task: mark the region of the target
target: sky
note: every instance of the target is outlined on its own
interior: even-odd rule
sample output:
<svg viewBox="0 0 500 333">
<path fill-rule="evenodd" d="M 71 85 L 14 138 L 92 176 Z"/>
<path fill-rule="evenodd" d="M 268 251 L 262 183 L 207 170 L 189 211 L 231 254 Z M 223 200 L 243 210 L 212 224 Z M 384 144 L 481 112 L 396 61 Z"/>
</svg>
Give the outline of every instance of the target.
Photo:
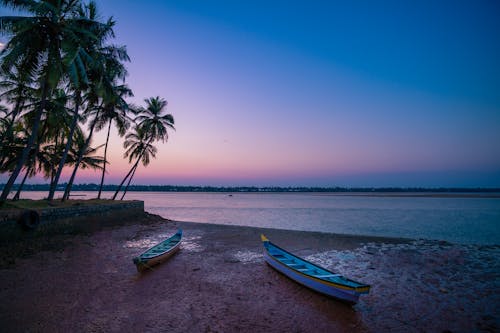
<svg viewBox="0 0 500 333">
<path fill-rule="evenodd" d="M 127 80 L 135 95 L 130 101 L 144 106 L 143 98 L 159 96 L 168 100 L 167 111 L 174 116 L 176 131 L 170 132 L 168 143 L 157 142 L 158 155 L 148 166 L 139 168 L 134 179 L 134 184 L 160 184 L 234 186 L 459 187 L 500 187 L 500 34 L 500 3 L 496 1 L 244 1 L 200 0 L 168 1 L 98 0 L 97 4 L 103 18 L 111 16 L 116 20 L 116 44 L 126 45 L 131 61 L 127 66 L 129 73 Z M 119 183 L 131 166 L 123 157 L 122 139 L 113 132 L 110 165 L 106 183 Z M 99 174 L 81 170 L 76 183 L 99 183 Z M 97 133 L 94 145 L 104 143 L 104 133 Z"/>
</svg>

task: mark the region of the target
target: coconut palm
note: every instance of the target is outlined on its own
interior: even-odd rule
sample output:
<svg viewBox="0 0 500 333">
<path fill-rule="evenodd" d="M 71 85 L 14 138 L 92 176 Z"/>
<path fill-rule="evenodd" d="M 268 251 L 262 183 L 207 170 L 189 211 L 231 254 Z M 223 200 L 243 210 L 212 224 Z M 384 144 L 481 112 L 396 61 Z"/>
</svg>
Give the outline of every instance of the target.
<svg viewBox="0 0 500 333">
<path fill-rule="evenodd" d="M 89 24 L 86 22 L 96 22 L 97 14 L 96 4 L 92 1 L 88 5 L 80 6 L 77 14 L 83 25 L 87 30 L 87 34 L 83 35 L 84 40 L 80 42 L 65 55 L 64 62 L 67 66 L 67 72 L 69 79 L 69 88 L 74 91 L 74 115 L 73 122 L 70 129 L 70 133 L 67 138 L 66 145 L 56 173 L 54 182 L 52 183 L 49 191 L 48 200 L 52 199 L 65 163 L 66 158 L 72 144 L 73 133 L 78 123 L 79 111 L 83 101 L 83 94 L 85 90 L 89 89 L 91 85 L 97 83 L 89 81 L 89 72 L 93 72 L 106 71 L 102 65 L 99 51 L 103 48 L 106 41 L 110 36 L 114 36 L 113 27 L 115 23 L 111 18 L 104 24 Z M 75 167 L 75 175 L 79 164 L 78 162 Z M 82 154 L 85 149 L 82 145 Z"/>
<path fill-rule="evenodd" d="M 2 32 L 12 36 L 1 52 L 1 68 L 4 73 L 12 73 L 14 69 L 26 74 L 36 83 L 40 98 L 40 102 L 35 115 L 31 133 L 23 152 L 6 184 L 0 197 L 0 205 L 5 201 L 15 181 L 24 165 L 35 142 L 43 113 L 46 112 L 46 103 L 53 91 L 64 79 L 72 83 L 75 88 L 86 82 L 86 70 L 85 63 L 90 60 L 85 50 L 85 44 L 91 43 L 95 36 L 95 32 L 102 28 L 102 24 L 88 19 L 80 15 L 81 3 L 77 0 L 0 0 L 0 4 L 30 14 L 30 16 L 0 17 L 0 27 Z"/>
<path fill-rule="evenodd" d="M 13 199 L 18 198 L 25 182 L 27 178 L 32 176 L 37 173 L 43 173 L 46 179 L 50 179 L 52 183 L 62 154 L 64 141 L 70 131 L 70 126 L 72 119 L 72 111 L 67 107 L 69 97 L 64 90 L 58 89 L 54 93 L 51 99 L 47 101 L 46 106 L 47 111 L 41 119 L 41 125 L 35 145 L 30 151 L 27 161 L 24 167 L 25 174 L 16 194 Z M 26 105 L 26 111 L 20 119 L 16 127 L 17 138 L 26 138 L 30 136 L 30 131 L 39 101 L 35 99 L 35 103 Z M 22 146 L 18 148 L 10 149 L 18 154 L 22 151 Z M 75 133 L 80 134 L 82 130 L 78 129 Z"/>
<path fill-rule="evenodd" d="M 112 123 L 113 125 L 114 122 L 120 136 L 124 136 L 132 121 L 130 117 L 128 117 L 127 113 L 130 109 L 128 104 L 125 102 L 124 97 L 133 96 L 132 92 L 125 84 L 120 86 L 117 86 L 113 89 L 115 93 L 110 95 L 110 101 L 103 106 L 102 114 L 97 119 L 96 125 L 98 130 L 102 129 L 103 127 L 107 125 L 107 133 L 104 154 L 104 159 L 107 160 L 107 153 L 110 134 Z M 106 165 L 105 163 L 102 172 L 99 190 L 97 198 L 100 199 L 106 171 Z"/>
<path fill-rule="evenodd" d="M 28 177 L 32 177 L 36 175 L 36 167 L 38 159 L 38 155 L 40 154 L 39 145 L 38 143 L 33 150 L 30 152 L 27 163 L 25 167 L 25 174 L 21 182 L 18 187 L 17 191 L 12 200 L 18 200 L 19 198 L 25 183 Z"/>
<path fill-rule="evenodd" d="M 12 106 L 12 110 L 0 105 L 0 114 L 2 114 L 0 121 L 0 172 L 11 172 L 15 169 L 18 157 L 22 155 L 23 149 L 27 142 L 26 138 L 30 135 L 22 130 L 22 119 L 18 116 L 23 116 L 23 111 L 28 109 L 25 104 L 31 100 L 34 93 L 33 89 L 18 75 L 9 75 L 5 74 L 6 79 L 0 82 L 0 99 L 4 100 Z M 6 162 L 9 167 L 4 167 Z"/>
<path fill-rule="evenodd" d="M 87 137 L 82 133 L 73 141 L 73 145 L 68 155 L 67 162 L 68 165 L 74 165 L 78 164 L 81 169 L 101 170 L 105 162 L 104 157 L 95 155 L 97 152 L 103 145 L 94 148 L 90 146 L 90 143 Z M 72 185 L 74 180 L 74 176 L 70 178 L 70 179 L 66 187 L 65 192 L 63 196 L 63 201 L 69 199 L 70 194 Z"/>
<path fill-rule="evenodd" d="M 11 118 L 0 118 L 0 135 L 2 139 L 0 143 L 0 172 L 10 172 L 15 169 L 16 164 L 19 154 L 21 154 L 26 141 L 24 134 L 22 134 L 22 125 L 18 122 L 13 122 Z"/>
<path fill-rule="evenodd" d="M 13 123 L 10 117 L 7 117 L 8 113 L 8 109 L 3 106 L 0 106 L 0 166 L 0 172 L 6 172 L 8 169 L 4 165 L 5 161 L 8 159 L 8 155 L 10 155 L 10 151 L 9 147 L 12 143 L 14 139 L 14 134 L 12 129 L 13 127 Z"/>
<path fill-rule="evenodd" d="M 0 99 L 6 100 L 13 107 L 11 112 L 6 112 L 5 117 L 11 119 L 11 126 L 14 124 L 18 117 L 22 112 L 25 104 L 31 97 L 35 95 L 35 91 L 32 87 L 33 81 L 32 83 L 28 75 L 16 69 L 14 73 L 5 73 L 3 81 L 0 81 Z M 7 127 L 5 135 L 12 131 L 12 127 Z"/>
<path fill-rule="evenodd" d="M 169 114 L 162 115 L 163 112 L 167 105 L 167 101 L 159 97 L 152 97 L 144 100 L 146 104 L 146 108 L 138 108 L 138 115 L 135 120 L 141 127 L 145 127 L 149 134 L 152 140 L 160 140 L 164 142 L 168 140 L 168 129 L 175 130 L 173 116 Z"/>
<path fill-rule="evenodd" d="M 69 193 L 84 153 L 91 141 L 95 128 L 101 129 L 103 121 L 101 114 L 104 114 L 104 121 L 106 121 L 110 113 L 116 113 L 115 108 L 119 108 L 125 111 L 129 108 L 123 97 L 126 95 L 131 96 L 133 92 L 124 85 L 117 85 L 115 82 L 120 79 L 124 79 L 127 73 L 121 61 L 130 61 L 124 47 L 108 46 L 103 48 L 95 50 L 94 59 L 97 59 L 96 65 L 91 68 L 89 77 L 95 84 L 90 86 L 86 98 L 87 112 L 92 118 L 89 128 L 89 133 L 85 145 L 81 145 L 81 150 L 79 154 L 79 158 L 74 166 L 72 174 L 66 188 L 63 200 L 69 199 Z M 105 173 L 105 168 L 106 164 L 104 164 L 103 173 Z M 123 127 L 128 128 L 128 122 Z M 106 156 L 107 144 L 106 146 L 105 154 Z"/>
<path fill-rule="evenodd" d="M 164 142 L 168 140 L 168 129 L 175 130 L 174 123 L 174 117 L 170 114 L 163 114 L 168 102 L 160 97 L 153 97 L 144 100 L 146 104 L 146 108 L 138 108 L 137 113 L 138 115 L 135 120 L 137 124 L 135 131 L 126 136 L 127 141 L 123 144 L 125 148 L 129 147 L 125 156 L 129 156 L 129 163 L 135 157 L 137 157 L 137 161 L 119 186 L 113 197 L 115 199 L 125 181 L 130 177 L 127 186 L 128 187 L 138 165 L 139 160 L 143 159 L 143 165 L 149 164 L 149 155 L 155 158 L 155 155 L 147 152 L 153 141 L 160 140 Z M 143 153 L 138 148 L 143 147 Z M 143 157 L 142 154 L 148 155 Z"/>
<path fill-rule="evenodd" d="M 124 147 L 126 150 L 123 157 L 129 157 L 129 164 L 135 159 L 135 163 L 120 184 L 112 199 L 114 200 L 121 189 L 126 180 L 129 179 L 127 186 L 127 188 L 141 160 L 144 166 L 147 166 L 150 162 L 150 158 L 156 156 L 157 148 L 151 144 L 152 138 L 145 127 L 136 125 L 133 132 L 128 133 L 125 137 Z"/>
</svg>

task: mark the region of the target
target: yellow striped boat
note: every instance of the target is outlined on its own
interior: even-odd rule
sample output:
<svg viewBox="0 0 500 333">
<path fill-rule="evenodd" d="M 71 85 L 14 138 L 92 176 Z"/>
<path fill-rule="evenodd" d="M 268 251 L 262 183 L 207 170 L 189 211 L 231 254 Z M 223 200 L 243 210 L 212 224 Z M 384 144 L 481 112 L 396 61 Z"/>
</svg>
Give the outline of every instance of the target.
<svg viewBox="0 0 500 333">
<path fill-rule="evenodd" d="M 356 303 L 361 294 L 367 294 L 370 289 L 369 285 L 360 283 L 330 271 L 292 254 L 272 243 L 263 235 L 260 236 L 264 246 L 264 258 L 269 265 L 293 280 L 309 288 L 332 297 L 351 303 Z"/>
<path fill-rule="evenodd" d="M 142 272 L 166 260 L 179 250 L 181 242 L 182 236 L 182 231 L 180 228 L 174 235 L 158 244 L 150 248 L 138 256 L 133 259 L 133 261 L 136 266 L 138 271 Z"/>
</svg>

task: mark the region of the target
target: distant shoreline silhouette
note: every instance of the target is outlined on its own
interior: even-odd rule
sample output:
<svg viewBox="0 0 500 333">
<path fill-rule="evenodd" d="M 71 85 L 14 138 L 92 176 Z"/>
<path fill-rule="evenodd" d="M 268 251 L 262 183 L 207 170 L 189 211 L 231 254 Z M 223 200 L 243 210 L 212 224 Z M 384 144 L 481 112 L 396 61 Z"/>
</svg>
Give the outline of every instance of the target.
<svg viewBox="0 0 500 333">
<path fill-rule="evenodd" d="M 130 185 L 127 191 L 154 192 L 231 192 L 254 193 L 303 193 L 307 192 L 320 193 L 331 193 L 365 195 L 406 196 L 420 196 L 424 195 L 433 196 L 461 196 L 467 196 L 472 193 L 477 194 L 498 194 L 492 197 L 500 197 L 500 188 L 480 188 L 454 187 L 450 188 L 446 187 L 433 188 L 413 187 L 290 187 L 268 186 L 261 187 L 255 186 L 199 186 L 165 185 Z M 71 191 L 94 191 L 99 188 L 100 184 L 74 184 Z M 23 191 L 45 191 L 50 188 L 50 184 L 24 184 Z M 103 191 L 116 191 L 118 185 L 110 184 L 112 185 L 104 185 Z M 64 190 L 65 185 L 63 182 L 57 190 Z M 13 190 L 17 188 L 18 184 L 14 184 Z M 4 188 L 4 184 L 0 184 L 0 189 Z"/>
</svg>

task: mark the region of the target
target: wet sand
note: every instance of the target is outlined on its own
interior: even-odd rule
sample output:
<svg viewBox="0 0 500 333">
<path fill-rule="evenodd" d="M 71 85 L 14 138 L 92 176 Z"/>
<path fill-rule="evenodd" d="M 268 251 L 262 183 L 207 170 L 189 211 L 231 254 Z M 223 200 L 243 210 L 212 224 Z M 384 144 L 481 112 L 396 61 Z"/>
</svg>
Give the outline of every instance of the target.
<svg viewBox="0 0 500 333">
<path fill-rule="evenodd" d="M 88 235 L 65 236 L 65 246 L 35 253 L 0 269 L 0 327 L 2 332 L 321 332 L 497 332 L 500 328 L 500 246 L 457 245 L 444 242 L 341 235 L 167 221 L 150 215 L 147 223 L 103 229 Z M 352 307 L 304 288 L 264 264 L 259 236 L 262 232 L 277 244 L 312 261 L 352 278 L 373 285 L 370 294 L 361 297 L 359 303 Z M 179 226 L 184 230 L 184 240 L 180 252 L 167 262 L 144 274 L 137 273 L 131 259 L 151 245 L 172 234 Z"/>
</svg>

